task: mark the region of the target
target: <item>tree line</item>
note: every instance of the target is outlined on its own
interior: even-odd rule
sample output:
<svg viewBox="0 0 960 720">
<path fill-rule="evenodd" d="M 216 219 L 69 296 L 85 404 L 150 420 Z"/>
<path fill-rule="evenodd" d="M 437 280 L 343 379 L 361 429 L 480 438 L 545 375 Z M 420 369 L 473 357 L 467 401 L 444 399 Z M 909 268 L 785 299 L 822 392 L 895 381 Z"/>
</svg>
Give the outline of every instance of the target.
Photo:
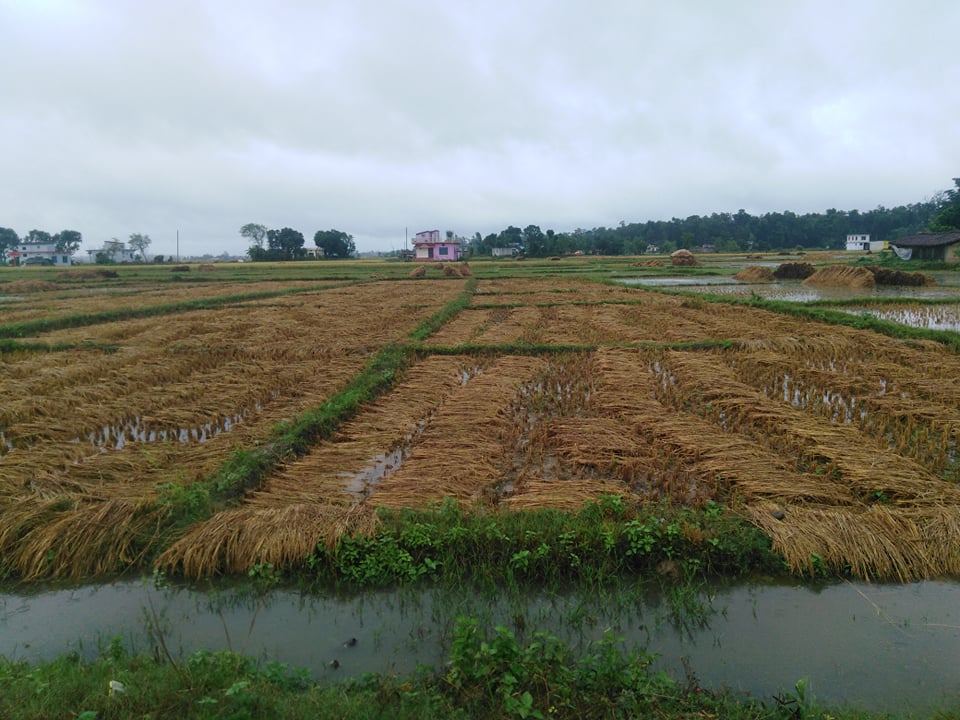
<svg viewBox="0 0 960 720">
<path fill-rule="evenodd" d="M 890 240 L 927 230 L 940 231 L 960 228 L 960 178 L 956 188 L 938 194 L 931 200 L 890 208 L 880 207 L 866 212 L 829 209 L 822 213 L 799 214 L 789 211 L 752 215 L 741 209 L 736 212 L 673 218 L 668 221 L 622 222 L 617 226 L 560 232 L 531 225 L 522 228 L 512 225 L 499 232 L 482 236 L 478 232 L 467 243 L 472 255 L 491 255 L 493 248 L 514 248 L 526 255 L 538 257 L 576 253 L 607 255 L 638 255 L 646 252 L 669 253 L 683 248 L 695 251 L 706 246 L 721 252 L 772 251 L 786 249 L 843 249 L 848 234 L 869 234 L 875 240 Z"/>
<path fill-rule="evenodd" d="M 248 223 L 240 228 L 240 235 L 252 243 L 246 253 L 254 261 L 281 261 L 303 259 L 307 254 L 304 237 L 301 232 L 287 227 L 279 229 L 269 229 L 262 224 Z M 321 252 L 324 258 L 336 259 L 352 257 L 356 252 L 353 236 L 338 230 L 318 230 L 313 237 L 314 244 Z"/>
</svg>

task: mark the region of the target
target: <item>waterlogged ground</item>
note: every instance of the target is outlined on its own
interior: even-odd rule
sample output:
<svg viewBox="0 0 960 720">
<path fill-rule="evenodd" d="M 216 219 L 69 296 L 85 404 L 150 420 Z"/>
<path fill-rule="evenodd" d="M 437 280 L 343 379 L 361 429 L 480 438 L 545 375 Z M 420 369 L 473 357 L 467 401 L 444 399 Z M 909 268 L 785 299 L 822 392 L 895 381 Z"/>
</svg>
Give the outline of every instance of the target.
<svg viewBox="0 0 960 720">
<path fill-rule="evenodd" d="M 639 648 L 658 655 L 657 664 L 681 680 L 691 671 L 703 687 L 734 687 L 766 700 L 806 677 L 818 702 L 830 705 L 849 703 L 877 711 L 926 711 L 960 700 L 960 679 L 955 668 L 960 652 L 960 583 L 924 582 L 903 585 L 831 584 L 820 587 L 760 584 L 709 590 L 687 600 L 681 624 L 673 610 L 679 599 L 650 594 L 640 602 L 622 595 L 528 594 L 520 602 L 426 589 L 365 593 L 361 595 L 305 595 L 293 590 L 275 590 L 258 597 L 248 589 L 181 585 L 158 590 L 148 581 L 128 581 L 106 585 L 0 594 L 0 655 L 36 661 L 74 650 L 90 657 L 116 637 L 139 650 L 153 645 L 145 629 L 159 620 L 168 648 L 179 657 L 201 648 L 232 650 L 309 669 L 317 681 L 332 681 L 369 672 L 410 674 L 420 663 L 443 668 L 455 619 L 463 614 L 478 618 L 485 627 L 505 625 L 527 640 L 534 629 L 552 632 L 581 652 L 607 632 L 623 638 L 625 649 Z"/>
</svg>

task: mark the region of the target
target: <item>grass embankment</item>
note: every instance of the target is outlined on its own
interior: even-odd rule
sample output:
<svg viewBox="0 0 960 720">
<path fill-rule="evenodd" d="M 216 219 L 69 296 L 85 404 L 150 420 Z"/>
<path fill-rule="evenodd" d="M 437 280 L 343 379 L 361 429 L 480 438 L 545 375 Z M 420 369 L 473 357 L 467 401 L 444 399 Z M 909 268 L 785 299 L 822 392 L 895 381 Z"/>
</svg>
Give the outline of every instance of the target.
<svg viewBox="0 0 960 720">
<path fill-rule="evenodd" d="M 64 719 L 97 720 L 135 718 L 251 719 L 256 718 L 459 718 L 721 718 L 763 720 L 805 718 L 844 719 L 886 717 L 865 712 L 817 708 L 807 695 L 804 683 L 763 702 L 725 690 L 703 690 L 692 676 L 682 683 L 652 669 L 653 657 L 641 652 L 624 652 L 618 639 L 609 635 L 578 658 L 558 639 L 539 633 L 523 644 L 505 627 L 484 632 L 474 620 L 461 619 L 455 628 L 449 660 L 443 669 L 425 669 L 410 677 L 371 676 L 338 684 L 313 684 L 306 673 L 275 662 L 260 666 L 250 659 L 228 652 L 196 652 L 183 662 L 164 662 L 144 655 L 128 656 L 117 640 L 95 661 L 83 662 L 75 654 L 37 665 L 0 660 L 0 715 L 11 720 Z"/>
<path fill-rule="evenodd" d="M 735 578 L 758 573 L 781 574 L 787 570 L 782 558 L 771 550 L 770 539 L 761 531 L 715 503 L 708 503 L 702 510 L 668 504 L 645 504 L 609 495 L 575 513 L 558 510 L 464 512 L 452 500 L 427 511 L 379 512 L 380 526 L 374 535 L 344 536 L 333 549 L 320 545 L 307 563 L 314 578 L 324 585 L 345 583 L 352 587 L 381 586 L 427 578 L 452 586 L 471 585 L 490 592 L 527 587 L 599 586 L 626 576 L 640 582 L 645 578 L 690 586 L 706 577 Z"/>
</svg>

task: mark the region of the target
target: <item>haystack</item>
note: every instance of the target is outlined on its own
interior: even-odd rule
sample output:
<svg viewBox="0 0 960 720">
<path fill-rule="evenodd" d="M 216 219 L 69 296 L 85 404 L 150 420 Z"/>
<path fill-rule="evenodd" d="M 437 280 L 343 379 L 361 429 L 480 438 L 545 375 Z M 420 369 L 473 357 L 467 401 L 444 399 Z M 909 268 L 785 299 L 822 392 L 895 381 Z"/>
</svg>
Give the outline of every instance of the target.
<svg viewBox="0 0 960 720">
<path fill-rule="evenodd" d="M 817 270 L 809 263 L 790 262 L 792 263 L 784 263 L 778 266 L 773 272 L 773 276 L 778 280 L 797 279 L 803 280 L 814 274 Z"/>
<path fill-rule="evenodd" d="M 198 270 L 201 271 L 207 272 L 211 271 L 215 271 L 216 269 L 215 265 L 207 263 L 208 264 L 202 264 L 198 265 Z"/>
<path fill-rule="evenodd" d="M 472 276 L 472 272 L 467 262 L 465 261 L 460 264 L 459 272 L 462 277 L 468 277 Z"/>
<path fill-rule="evenodd" d="M 739 282 L 749 283 L 772 282 L 775 280 L 773 272 L 768 267 L 751 265 L 744 268 L 732 277 Z"/>
<path fill-rule="evenodd" d="M 862 267 L 855 267 L 835 265 L 822 268 L 803 281 L 804 285 L 827 287 L 865 288 L 873 288 L 876 284 L 873 273 Z"/>
<path fill-rule="evenodd" d="M 459 277 L 461 274 L 459 270 L 456 266 L 450 265 L 444 265 L 443 270 L 444 276 L 449 277 Z"/>
<path fill-rule="evenodd" d="M 684 249 L 680 249 L 671 254 L 671 262 L 673 266 L 687 266 L 685 267 L 698 266 L 700 264 L 689 250 Z"/>
<path fill-rule="evenodd" d="M 895 286 L 928 286 L 936 284 L 936 280 L 931 276 L 927 274 L 919 272 L 906 272 L 897 270 L 893 270 L 876 266 L 871 266 L 867 268 L 874 274 L 875 281 L 878 285 Z"/>
<path fill-rule="evenodd" d="M 410 277 L 415 277 L 413 278 L 421 277 L 425 276 L 427 270 L 426 266 L 420 265 L 413 269 L 408 275 Z"/>
</svg>

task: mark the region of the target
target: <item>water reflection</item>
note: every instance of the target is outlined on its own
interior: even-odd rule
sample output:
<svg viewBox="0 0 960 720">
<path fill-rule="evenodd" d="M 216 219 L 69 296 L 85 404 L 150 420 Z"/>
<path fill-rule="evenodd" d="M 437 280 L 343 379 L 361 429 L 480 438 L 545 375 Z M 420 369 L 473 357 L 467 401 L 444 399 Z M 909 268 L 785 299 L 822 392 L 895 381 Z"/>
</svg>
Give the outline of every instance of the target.
<svg viewBox="0 0 960 720">
<path fill-rule="evenodd" d="M 146 628 L 152 616 L 159 618 L 170 650 L 185 654 L 199 648 L 233 650 L 310 669 L 317 679 L 338 679 L 367 672 L 409 673 L 420 663 L 440 667 L 446 658 L 456 617 L 468 614 L 490 627 L 500 624 L 512 627 L 519 635 L 545 629 L 582 651 L 609 630 L 624 638 L 625 646 L 658 654 L 658 664 L 681 680 L 687 665 L 705 687 L 726 685 L 766 699 L 806 676 L 817 699 L 831 704 L 852 703 L 881 711 L 920 710 L 960 700 L 960 678 L 955 671 L 960 651 L 960 583 L 924 582 L 905 585 L 835 584 L 821 587 L 757 584 L 705 591 L 700 597 L 707 614 L 685 616 L 704 622 L 678 626 L 666 598 L 649 594 L 641 602 L 617 592 L 605 597 L 576 594 L 527 594 L 521 601 L 426 588 L 347 595 L 309 595 L 291 590 L 276 590 L 260 599 L 249 590 L 179 586 L 158 590 L 136 581 L 23 594 L 15 591 L 0 595 L 0 654 L 33 661 L 73 650 L 94 656 L 98 642 L 120 635 L 139 649 L 150 649 Z"/>
</svg>

